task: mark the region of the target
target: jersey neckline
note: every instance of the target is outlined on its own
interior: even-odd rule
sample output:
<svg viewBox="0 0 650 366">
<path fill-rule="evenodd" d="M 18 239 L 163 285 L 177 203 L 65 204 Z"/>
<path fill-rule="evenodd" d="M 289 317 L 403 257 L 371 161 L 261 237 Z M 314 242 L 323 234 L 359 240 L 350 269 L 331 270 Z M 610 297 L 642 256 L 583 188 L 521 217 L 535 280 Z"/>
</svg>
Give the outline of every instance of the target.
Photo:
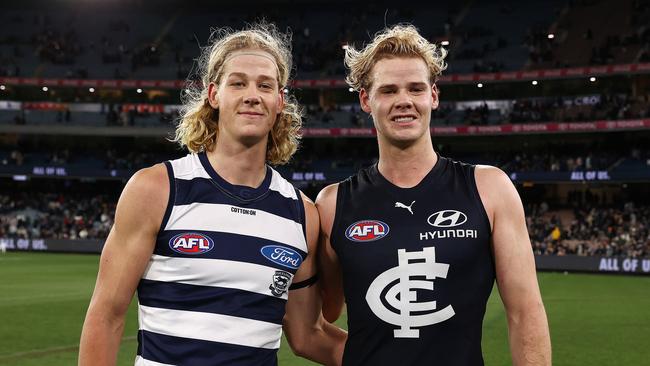
<svg viewBox="0 0 650 366">
<path fill-rule="evenodd" d="M 427 187 L 441 176 L 447 164 L 447 159 L 441 156 L 436 152 L 437 159 L 436 162 L 429 172 L 415 186 L 408 188 L 403 188 L 396 185 L 391 182 L 385 177 L 381 173 L 378 168 L 378 162 L 372 165 L 369 170 L 371 180 L 376 184 L 386 187 L 389 190 L 396 193 L 413 192 L 417 192 Z"/>
<path fill-rule="evenodd" d="M 265 177 L 261 184 L 256 188 L 247 186 L 231 184 L 219 175 L 214 169 L 210 163 L 206 152 L 204 151 L 197 154 L 204 169 L 208 174 L 216 186 L 226 193 L 239 200 L 247 202 L 256 200 L 267 194 L 270 186 L 272 176 L 272 172 L 269 166 L 266 164 L 266 170 Z"/>
</svg>

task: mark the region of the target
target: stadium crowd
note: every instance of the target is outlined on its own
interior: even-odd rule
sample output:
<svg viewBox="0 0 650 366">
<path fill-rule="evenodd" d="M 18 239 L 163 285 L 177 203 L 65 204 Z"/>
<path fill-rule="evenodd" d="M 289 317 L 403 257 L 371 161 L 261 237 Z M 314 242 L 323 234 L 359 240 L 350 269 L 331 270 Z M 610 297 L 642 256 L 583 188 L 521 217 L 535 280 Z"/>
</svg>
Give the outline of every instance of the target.
<svg viewBox="0 0 650 366">
<path fill-rule="evenodd" d="M 641 95 L 633 98 L 628 95 L 612 95 L 602 94 L 582 98 L 591 99 L 593 104 L 583 104 L 575 103 L 569 98 L 532 98 L 512 100 L 492 101 L 500 104 L 491 107 L 487 102 L 476 102 L 469 105 L 462 105 L 457 102 L 442 102 L 439 108 L 432 113 L 432 125 L 442 126 L 455 125 L 487 125 L 556 122 L 584 122 L 604 120 L 618 120 L 643 119 L 650 116 L 650 95 Z M 126 103 L 111 103 L 101 102 L 97 104 L 97 112 L 76 111 L 75 104 L 53 102 L 50 109 L 41 109 L 34 113 L 32 104 L 25 104 L 21 110 L 13 112 L 6 111 L 8 117 L 0 123 L 29 124 L 99 125 L 114 126 L 136 126 L 161 127 L 174 125 L 179 120 L 179 110 L 172 104 L 169 109 L 160 104 L 144 103 L 140 104 Z M 314 104 L 306 104 L 304 108 L 305 119 L 303 126 L 313 128 L 344 127 L 372 127 L 372 123 L 367 114 L 359 109 L 358 105 L 343 103 L 322 105 Z"/>
<path fill-rule="evenodd" d="M 650 169 L 650 150 L 632 147 L 626 152 L 602 150 L 592 147 L 583 150 L 579 153 L 571 152 L 563 152 L 559 146 L 550 145 L 544 150 L 537 150 L 533 152 L 512 151 L 508 152 L 458 155 L 452 151 L 443 150 L 440 154 L 458 160 L 497 166 L 507 172 L 562 172 L 604 170 L 613 170 L 625 159 L 637 162 Z M 63 149 L 54 150 L 46 153 L 27 149 L 0 150 L 0 167 L 17 167 L 37 165 L 58 166 L 74 165 L 97 169 L 137 170 L 165 160 L 184 155 L 182 151 L 163 153 L 124 151 L 113 148 L 108 148 L 101 152 L 86 152 Z M 343 168 L 358 170 L 373 163 L 375 159 L 373 150 L 357 144 L 349 144 L 348 151 L 355 152 L 345 157 L 323 158 L 328 154 L 323 154 L 310 144 L 299 151 L 297 156 L 289 163 L 288 168 L 299 171 L 320 170 L 335 170 Z"/>
<path fill-rule="evenodd" d="M 21 64 L 27 54 L 36 54 L 41 62 L 69 66 L 68 78 L 96 78 L 94 63 L 100 63 L 100 67 L 112 70 L 113 79 L 123 79 L 139 69 L 146 67 L 159 70 L 161 79 L 185 79 L 193 65 L 194 57 L 189 57 L 188 53 L 197 54 L 199 44 L 204 42 L 205 34 L 196 34 L 180 25 L 175 29 L 173 20 L 169 25 L 170 29 L 156 29 L 161 23 L 170 21 L 164 15 L 143 19 L 134 18 L 129 14 L 110 13 L 101 35 L 93 36 L 82 34 L 87 30 L 79 18 L 83 13 L 76 10 L 65 16 L 57 16 L 27 11 L 10 12 L 7 21 L 16 29 L 28 28 L 30 32 L 21 34 L 8 29 L 0 33 L 0 37 L 9 52 L 0 53 L 0 57 L 5 61 L 0 71 L 0 76 L 25 76 L 21 69 L 12 66 Z M 311 5 L 293 4 L 289 6 L 270 7 L 264 11 L 264 18 L 277 24 L 281 30 L 289 26 L 292 31 L 293 58 L 299 72 L 305 72 L 324 76 L 341 75 L 345 72 L 340 61 L 342 45 L 367 39 L 366 23 L 368 18 L 382 19 L 386 17 L 397 20 L 413 18 L 414 14 L 410 11 L 399 9 L 385 13 L 383 9 L 347 3 L 348 11 L 338 19 L 329 19 L 331 28 L 314 31 L 320 25 L 318 17 L 308 15 L 313 11 Z M 217 18 L 220 26 L 240 27 L 242 22 L 252 23 L 260 18 L 259 13 L 230 9 L 236 16 Z M 174 63 L 176 75 L 169 74 L 167 67 L 170 62 Z M 141 28 L 133 22 L 151 22 L 148 27 Z M 200 29 L 208 29 L 216 25 L 211 22 Z M 153 28 L 164 35 L 149 34 Z M 434 38 L 440 35 L 429 32 L 429 37 Z M 300 19 L 289 24 L 285 19 Z M 137 8 L 138 4 L 131 4 Z"/>
<path fill-rule="evenodd" d="M 305 73 L 311 77 L 327 77 L 344 75 L 341 47 L 347 44 L 361 44 L 367 39 L 369 20 L 382 18 L 386 23 L 410 20 L 423 25 L 422 33 L 429 39 L 449 42 L 451 67 L 468 64 L 461 72 L 498 72 L 513 68 L 563 67 L 620 63 L 646 62 L 650 53 L 650 32 L 646 26 L 650 17 L 647 2 L 635 0 L 631 19 L 625 24 L 625 31 L 616 32 L 617 22 L 610 28 L 592 29 L 585 25 L 579 11 L 573 13 L 570 9 L 588 5 L 572 1 L 547 4 L 552 11 L 522 30 L 524 36 L 520 38 L 503 32 L 497 20 L 487 20 L 473 25 L 463 24 L 461 8 L 452 2 L 442 2 L 436 12 L 435 25 L 427 25 L 426 14 L 419 14 L 411 10 L 345 2 L 346 14 L 328 18 L 329 28 L 324 29 L 317 18 L 309 14 L 314 10 L 312 5 L 294 4 L 267 9 L 264 14 L 267 19 L 276 23 L 283 29 L 288 26 L 292 29 L 294 60 L 298 73 Z M 36 55 L 41 62 L 70 67 L 65 78 L 97 78 L 95 63 L 101 63 L 103 78 L 109 74 L 115 79 L 127 78 L 141 68 L 159 69 L 161 79 L 185 79 L 192 68 L 194 60 L 189 54 L 196 55 L 200 37 L 182 27 L 188 20 L 181 19 L 176 26 L 163 16 L 140 20 L 118 12 L 108 13 L 101 35 L 90 36 L 86 25 L 78 25 L 84 11 L 76 10 L 66 15 L 56 16 L 23 10 L 15 12 L 8 11 L 5 21 L 10 24 L 0 37 L 6 47 L 0 51 L 0 76 L 30 76 L 31 70 L 20 70 L 26 55 Z M 518 15 L 525 19 L 534 9 L 518 8 L 497 3 L 486 8 L 504 17 Z M 242 11 L 237 17 L 217 18 L 221 25 L 237 27 L 241 22 L 253 22 L 260 14 Z M 563 34 L 577 31 L 583 33 L 578 47 L 560 47 L 566 39 Z M 569 54 L 574 50 L 587 55 L 580 61 L 572 60 Z M 549 28 L 556 28 L 557 37 L 548 37 Z M 512 58 L 521 59 L 520 63 L 503 62 Z M 138 26 L 135 22 L 151 23 L 144 27 Z M 288 25 L 286 19 L 300 19 Z M 25 32 L 15 32 L 11 29 L 29 29 Z M 477 6 L 474 12 L 481 12 L 483 8 Z M 216 24 L 205 24 L 204 30 Z M 570 11 L 559 11 L 566 6 Z"/>
<path fill-rule="evenodd" d="M 592 256 L 596 255 L 628 257 L 633 258 L 646 258 L 650 256 L 650 206 L 636 205 L 629 201 L 621 207 L 576 204 L 574 208 L 566 210 L 549 211 L 549 204 L 529 205 L 527 210 L 526 220 L 534 252 L 539 255 L 562 255 L 573 254 L 583 256 Z M 594 200 L 596 196 L 591 196 L 590 200 Z"/>
<path fill-rule="evenodd" d="M 150 166 L 161 161 L 172 158 L 172 154 L 156 153 L 132 151 L 124 151 L 111 148 L 107 148 L 101 152 L 87 152 L 76 150 L 64 149 L 60 149 L 47 152 L 17 149 L 6 151 L 0 150 L 0 167 L 16 167 L 37 165 L 58 166 L 74 165 L 97 169 L 108 169 L 135 170 Z"/>
<path fill-rule="evenodd" d="M 593 205 L 581 205 L 575 194 L 568 199 L 574 207 L 560 210 L 556 209 L 551 210 L 546 203 L 527 205 L 526 210 L 526 219 L 534 253 L 540 255 L 569 255 L 592 256 L 596 255 L 641 258 L 650 257 L 650 206 L 639 205 L 629 202 L 620 207 L 603 204 L 596 204 L 598 197 L 587 192 L 587 198 Z M 0 194 L 0 238 L 31 239 L 105 239 L 112 225 L 116 205 L 115 197 L 99 194 L 86 197 L 70 195 L 48 193 L 36 196 L 23 194 L 9 196 Z"/>
<path fill-rule="evenodd" d="M 633 98 L 630 94 L 616 95 L 602 94 L 593 105 L 571 104 L 564 102 L 560 99 L 556 100 L 529 99 L 517 100 L 508 114 L 503 118 L 503 122 L 519 123 L 553 121 L 564 122 L 605 120 L 617 120 L 639 118 L 645 118 L 650 116 L 650 96 L 646 95 Z"/>
<path fill-rule="evenodd" d="M 112 225 L 116 204 L 115 198 L 107 195 L 99 194 L 89 197 L 78 195 L 47 193 L 38 195 L 23 193 L 24 194 L 0 195 L 0 238 L 27 239 L 105 239 Z"/>
<path fill-rule="evenodd" d="M 585 154 L 560 154 L 552 152 L 543 153 L 539 152 L 535 153 L 513 153 L 502 167 L 505 171 L 514 172 L 552 171 L 550 172 L 564 171 L 607 170 L 622 157 L 620 154 L 605 152 L 590 151 Z"/>
</svg>

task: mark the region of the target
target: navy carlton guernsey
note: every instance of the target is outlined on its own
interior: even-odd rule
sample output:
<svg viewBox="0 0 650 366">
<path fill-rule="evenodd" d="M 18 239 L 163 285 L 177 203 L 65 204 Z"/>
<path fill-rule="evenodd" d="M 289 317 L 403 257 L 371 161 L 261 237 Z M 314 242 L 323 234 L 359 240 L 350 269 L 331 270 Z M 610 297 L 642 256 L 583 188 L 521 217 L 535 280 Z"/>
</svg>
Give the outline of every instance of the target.
<svg viewBox="0 0 650 366">
<path fill-rule="evenodd" d="M 387 181 L 379 172 L 376 165 L 363 170 L 339 184 L 336 211 L 331 238 L 331 242 L 341 264 L 348 315 L 349 338 L 345 348 L 343 365 L 483 365 L 481 346 L 482 322 L 495 277 L 495 271 L 490 245 L 490 223 L 477 191 L 474 175 L 474 166 L 439 157 L 434 167 L 416 187 L 400 188 Z"/>
</svg>

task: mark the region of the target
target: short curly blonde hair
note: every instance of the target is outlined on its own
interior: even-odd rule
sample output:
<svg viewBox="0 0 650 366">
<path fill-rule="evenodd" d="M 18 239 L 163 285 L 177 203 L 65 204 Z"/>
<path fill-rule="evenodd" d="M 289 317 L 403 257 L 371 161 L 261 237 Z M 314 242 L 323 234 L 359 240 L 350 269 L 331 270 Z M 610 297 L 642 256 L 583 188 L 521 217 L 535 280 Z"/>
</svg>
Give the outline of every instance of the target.
<svg viewBox="0 0 650 366">
<path fill-rule="evenodd" d="M 188 79 L 188 85 L 181 96 L 183 104 L 180 113 L 181 117 L 173 140 L 194 153 L 213 150 L 218 140 L 218 132 L 219 112 L 210 106 L 208 99 L 208 86 L 212 82 L 218 85 L 223 75 L 223 65 L 231 53 L 244 49 L 257 49 L 269 53 L 274 59 L 278 69 L 279 92 L 284 94 L 284 88 L 288 85 L 292 67 L 291 44 L 291 33 L 280 33 L 274 24 L 262 22 L 248 26 L 245 30 L 235 31 L 225 28 L 214 30 L 210 38 L 209 46 L 203 48 L 196 71 L 202 82 L 198 83 Z M 285 103 L 269 134 L 267 146 L 266 161 L 274 165 L 287 163 L 298 148 L 300 138 L 299 131 L 302 125 L 302 111 L 294 97 L 285 93 Z"/>
<path fill-rule="evenodd" d="M 356 50 L 353 46 L 348 46 L 345 52 L 345 64 L 349 71 L 345 81 L 356 91 L 363 89 L 369 91 L 372 85 L 371 72 L 375 64 L 381 59 L 399 57 L 419 57 L 424 60 L 428 68 L 431 86 L 435 84 L 442 72 L 447 66 L 444 60 L 447 54 L 446 50 L 430 42 L 420 35 L 416 27 L 409 24 L 400 24 L 383 30 L 377 33 L 371 43 L 367 44 L 362 50 Z"/>
</svg>

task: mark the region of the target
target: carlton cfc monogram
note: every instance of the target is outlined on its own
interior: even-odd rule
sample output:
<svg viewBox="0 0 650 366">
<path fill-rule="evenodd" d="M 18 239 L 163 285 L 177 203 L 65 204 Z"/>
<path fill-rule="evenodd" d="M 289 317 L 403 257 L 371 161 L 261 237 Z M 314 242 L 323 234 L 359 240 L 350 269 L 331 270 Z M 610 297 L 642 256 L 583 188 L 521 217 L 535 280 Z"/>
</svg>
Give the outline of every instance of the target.
<svg viewBox="0 0 650 366">
<path fill-rule="evenodd" d="M 449 268 L 449 264 L 435 262 L 435 247 L 426 247 L 421 251 L 408 252 L 404 249 L 398 249 L 398 266 L 391 268 L 377 276 L 368 289 L 366 296 L 366 301 L 374 314 L 385 322 L 398 326 L 394 331 L 394 338 L 419 338 L 420 331 L 414 328 L 426 326 L 442 322 L 454 316 L 455 312 L 450 304 L 437 312 L 437 301 L 418 302 L 416 289 L 433 291 L 434 287 L 433 280 L 437 278 L 446 279 Z M 390 306 L 400 311 L 397 313 L 386 307 L 382 301 L 382 293 L 385 293 L 386 300 Z M 424 276 L 427 280 L 410 280 L 411 276 Z M 398 282 L 391 287 L 387 288 L 397 280 Z M 416 311 L 419 315 L 413 315 Z"/>
</svg>

